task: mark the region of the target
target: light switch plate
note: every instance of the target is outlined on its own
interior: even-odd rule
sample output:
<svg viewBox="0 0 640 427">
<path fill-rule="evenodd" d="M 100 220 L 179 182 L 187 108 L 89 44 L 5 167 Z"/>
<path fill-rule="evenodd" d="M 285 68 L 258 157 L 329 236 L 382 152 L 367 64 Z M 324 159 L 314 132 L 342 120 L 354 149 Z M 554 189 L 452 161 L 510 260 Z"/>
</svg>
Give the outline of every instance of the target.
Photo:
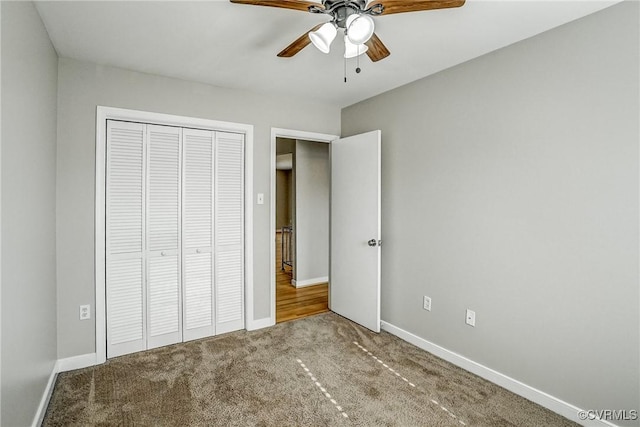
<svg viewBox="0 0 640 427">
<path fill-rule="evenodd" d="M 262 205 L 264 204 L 264 194 L 262 193 L 258 193 L 257 196 L 257 204 Z"/>
</svg>

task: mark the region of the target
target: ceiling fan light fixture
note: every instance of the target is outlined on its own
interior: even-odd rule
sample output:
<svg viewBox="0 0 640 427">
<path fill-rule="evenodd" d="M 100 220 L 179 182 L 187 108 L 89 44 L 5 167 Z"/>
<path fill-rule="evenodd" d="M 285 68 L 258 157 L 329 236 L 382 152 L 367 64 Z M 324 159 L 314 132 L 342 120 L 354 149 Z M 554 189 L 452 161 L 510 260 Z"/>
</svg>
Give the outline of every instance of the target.
<svg viewBox="0 0 640 427">
<path fill-rule="evenodd" d="M 345 34 L 344 38 L 345 46 L 345 50 L 344 57 L 348 59 L 353 58 L 360 55 L 365 53 L 369 47 L 363 44 L 357 45 L 353 44 Z"/>
<path fill-rule="evenodd" d="M 329 53 L 331 44 L 335 38 L 337 34 L 337 30 L 332 22 L 328 22 L 323 25 L 317 30 L 309 33 L 309 37 L 314 46 L 324 53 Z"/>
<path fill-rule="evenodd" d="M 346 21 L 346 34 L 350 42 L 356 45 L 366 43 L 372 36 L 375 29 L 373 20 L 369 15 L 359 14 L 356 13 L 349 16 Z"/>
</svg>

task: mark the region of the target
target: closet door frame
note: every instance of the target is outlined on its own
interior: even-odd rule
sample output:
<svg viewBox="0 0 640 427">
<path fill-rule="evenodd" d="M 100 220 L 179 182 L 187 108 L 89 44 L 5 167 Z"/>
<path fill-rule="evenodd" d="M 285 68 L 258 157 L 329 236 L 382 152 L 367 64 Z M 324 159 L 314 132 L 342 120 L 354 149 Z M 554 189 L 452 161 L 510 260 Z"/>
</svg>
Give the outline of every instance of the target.
<svg viewBox="0 0 640 427">
<path fill-rule="evenodd" d="M 106 225 L 105 208 L 106 186 L 106 152 L 107 120 L 115 120 L 207 130 L 244 134 L 244 198 L 245 202 L 244 219 L 244 323 L 246 330 L 258 329 L 260 325 L 253 317 L 253 190 L 253 125 L 212 120 L 109 107 L 98 106 L 96 113 L 96 135 L 95 220 L 95 332 L 96 365 L 106 362 L 106 283 L 105 278 L 106 270 L 105 259 Z"/>
</svg>

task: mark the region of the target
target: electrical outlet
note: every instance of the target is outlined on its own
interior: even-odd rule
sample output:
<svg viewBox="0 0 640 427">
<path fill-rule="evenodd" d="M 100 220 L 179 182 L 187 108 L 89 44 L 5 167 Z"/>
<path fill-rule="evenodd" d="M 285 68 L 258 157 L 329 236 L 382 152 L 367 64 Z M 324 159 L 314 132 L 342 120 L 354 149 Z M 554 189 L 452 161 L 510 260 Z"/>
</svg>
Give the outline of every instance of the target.
<svg viewBox="0 0 640 427">
<path fill-rule="evenodd" d="M 429 311 L 431 311 L 431 298 L 427 296 L 424 296 L 423 299 L 423 309 Z"/>
<path fill-rule="evenodd" d="M 474 327 L 475 327 L 476 314 L 475 311 L 468 309 L 466 311 L 466 321 L 465 319 L 466 324 L 471 326 Z"/>
<path fill-rule="evenodd" d="M 87 320 L 91 318 L 91 310 L 90 305 L 80 305 L 79 310 L 80 316 L 80 320 Z"/>
</svg>

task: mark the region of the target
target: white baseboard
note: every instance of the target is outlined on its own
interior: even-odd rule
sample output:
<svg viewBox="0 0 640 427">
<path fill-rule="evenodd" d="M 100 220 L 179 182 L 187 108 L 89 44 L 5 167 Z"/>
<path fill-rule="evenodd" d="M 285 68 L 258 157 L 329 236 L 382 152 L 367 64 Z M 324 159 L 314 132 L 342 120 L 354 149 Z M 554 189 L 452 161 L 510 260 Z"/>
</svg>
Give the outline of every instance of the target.
<svg viewBox="0 0 640 427">
<path fill-rule="evenodd" d="M 48 405 L 54 389 L 55 383 L 58 373 L 87 367 L 96 365 L 96 353 L 92 353 L 63 359 L 58 359 L 54 365 L 40 402 L 33 420 L 32 427 L 40 427 L 43 421 Z"/>
<path fill-rule="evenodd" d="M 32 427 L 40 427 L 42 424 L 54 387 L 58 372 L 57 369 L 57 361 L 53 367 L 46 386 L 43 393 L 42 397 L 36 412 L 32 423 Z"/>
<path fill-rule="evenodd" d="M 246 329 L 249 331 L 260 329 L 268 327 L 275 325 L 275 321 L 273 318 L 269 317 L 268 318 L 258 319 L 247 323 Z"/>
<path fill-rule="evenodd" d="M 386 331 L 410 343 L 447 361 L 494 383 L 514 393 L 530 400 L 581 425 L 586 425 L 587 420 L 582 420 L 577 416 L 582 409 L 510 377 L 460 355 L 391 324 L 385 321 L 381 321 L 381 328 Z M 589 426 L 598 426 L 616 427 L 616 425 L 607 421 L 598 419 L 594 420 L 588 419 Z"/>
<path fill-rule="evenodd" d="M 96 353 L 89 353 L 91 354 L 86 354 L 67 358 L 59 359 L 57 363 L 57 372 L 64 372 L 96 365 Z"/>
<path fill-rule="evenodd" d="M 293 280 L 291 281 L 293 285 L 297 288 L 316 285 L 318 284 L 327 283 L 329 279 L 326 275 L 325 277 L 321 277 L 303 280 Z"/>
</svg>

